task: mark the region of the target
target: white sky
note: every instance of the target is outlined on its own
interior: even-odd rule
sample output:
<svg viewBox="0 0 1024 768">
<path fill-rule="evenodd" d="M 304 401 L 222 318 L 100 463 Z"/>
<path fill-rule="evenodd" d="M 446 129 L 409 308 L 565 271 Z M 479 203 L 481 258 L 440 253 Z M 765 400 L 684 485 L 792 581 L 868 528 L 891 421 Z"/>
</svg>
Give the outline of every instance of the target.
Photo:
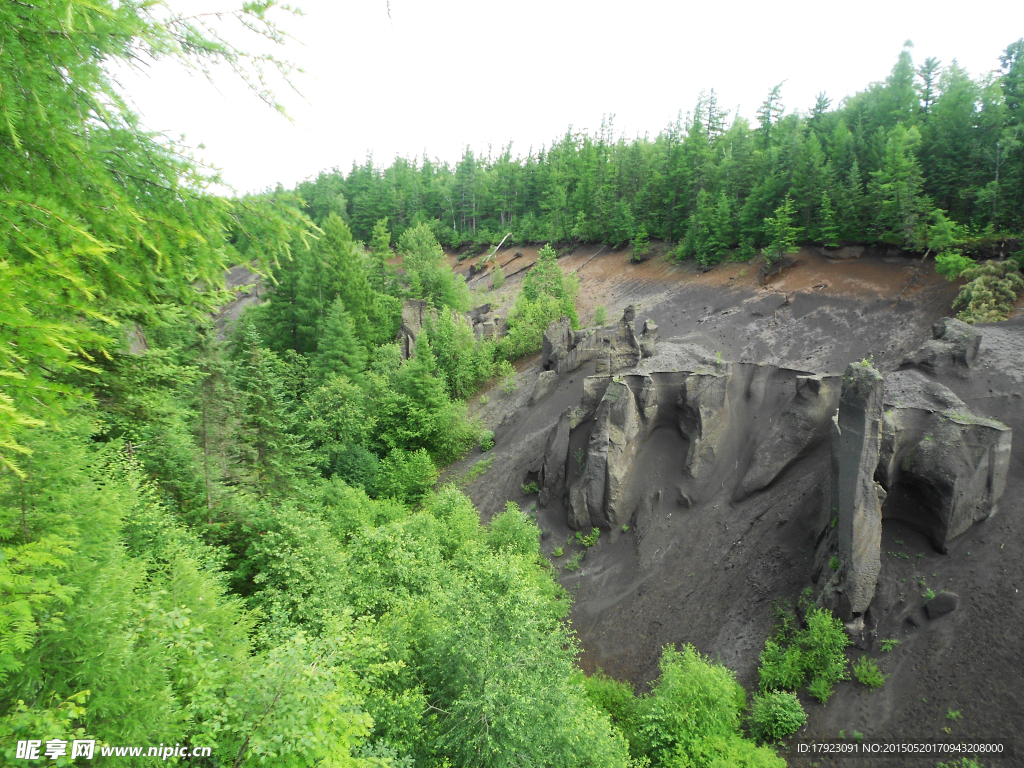
<svg viewBox="0 0 1024 768">
<path fill-rule="evenodd" d="M 280 182 L 288 186 L 336 165 L 345 170 L 371 152 L 376 163 L 386 165 L 396 154 L 457 160 L 466 144 L 483 153 L 512 140 L 514 155 L 550 143 L 571 125 L 576 129 L 596 130 L 604 114 L 615 115 L 616 129 L 629 135 L 658 132 L 680 112 L 690 110 L 702 89 L 716 88 L 722 106 L 750 119 L 770 88 L 781 80 L 786 111 L 809 109 L 821 89 L 836 101 L 887 75 L 906 39 L 913 40 L 915 63 L 933 55 L 948 63 L 954 57 L 974 75 L 994 70 L 1004 47 L 1024 35 L 1024 3 L 1017 0 L 875 0 L 703 3 L 644 0 L 610 3 L 569 0 L 391 0 L 390 20 L 385 0 L 296 0 L 306 16 L 282 20 L 295 39 L 279 52 L 306 70 L 296 78 L 300 94 L 277 91 L 294 123 L 272 112 L 227 73 L 217 78 L 217 87 L 172 65 L 159 64 L 146 75 L 121 78 L 147 126 L 206 147 L 197 154 L 221 169 L 225 180 L 240 192 L 256 191 Z"/>
</svg>

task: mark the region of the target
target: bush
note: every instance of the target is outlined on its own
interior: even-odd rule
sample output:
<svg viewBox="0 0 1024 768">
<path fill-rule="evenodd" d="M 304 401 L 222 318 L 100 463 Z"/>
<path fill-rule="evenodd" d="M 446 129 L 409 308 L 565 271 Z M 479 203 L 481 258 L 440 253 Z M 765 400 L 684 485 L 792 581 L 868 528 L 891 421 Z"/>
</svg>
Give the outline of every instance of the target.
<svg viewBox="0 0 1024 768">
<path fill-rule="evenodd" d="M 965 256 L 958 251 L 946 251 L 937 255 L 935 260 L 936 266 L 936 272 L 951 281 L 957 279 L 962 273 L 977 265 L 975 261 Z"/>
<path fill-rule="evenodd" d="M 970 280 L 961 290 L 953 304 L 953 310 L 959 310 L 958 318 L 967 323 L 984 322 L 997 322 L 1006 318 L 1012 310 L 1014 304 L 1024 291 L 1024 280 L 1013 261 L 1000 262 L 988 261 L 964 271 L 962 276 Z"/>
<path fill-rule="evenodd" d="M 846 671 L 847 661 L 844 653 L 845 649 L 851 642 L 840 619 L 824 609 L 812 609 L 807 615 L 807 628 L 801 634 L 800 643 L 804 656 L 804 666 L 811 678 L 808 690 L 812 695 L 824 704 L 831 695 L 834 684 L 849 677 Z"/>
<path fill-rule="evenodd" d="M 806 723 L 807 715 L 795 694 L 787 691 L 771 691 L 754 697 L 750 717 L 750 729 L 755 738 L 762 742 L 774 742 L 790 736 Z"/>
<path fill-rule="evenodd" d="M 809 675 L 808 692 L 824 704 L 831 695 L 834 684 L 842 680 L 849 679 L 846 668 L 845 648 L 851 643 L 841 621 L 826 610 L 813 608 L 808 612 L 806 629 L 795 631 L 786 626 L 784 632 L 778 632 L 774 638 L 769 638 L 761 655 L 759 672 L 762 691 L 777 690 L 799 691 Z M 787 641 L 786 634 L 792 638 Z"/>
<path fill-rule="evenodd" d="M 494 432 L 491 430 L 484 430 L 480 432 L 479 445 L 481 452 L 486 452 L 491 450 L 494 446 Z"/>
<path fill-rule="evenodd" d="M 595 325 L 601 326 L 607 321 L 608 315 L 607 308 L 603 305 L 599 305 L 595 310 L 593 321 Z"/>
<path fill-rule="evenodd" d="M 796 644 L 784 647 L 770 639 L 766 643 L 765 648 L 760 657 L 760 666 L 759 670 L 761 689 L 765 691 L 776 690 L 797 691 L 803 686 L 806 676 L 802 651 Z"/>
<path fill-rule="evenodd" d="M 539 554 L 539 541 L 540 533 L 536 525 L 524 515 L 520 508 L 513 502 L 507 502 L 505 510 L 494 517 L 490 523 L 487 540 L 488 547 L 496 551 L 506 548 L 510 549 L 518 554 L 536 558 Z"/>
<path fill-rule="evenodd" d="M 785 766 L 784 762 L 767 749 L 759 748 L 742 738 L 739 731 L 740 715 L 745 706 L 745 693 L 730 670 L 704 657 L 691 645 L 685 645 L 680 652 L 672 646 L 665 646 L 660 664 L 662 672 L 650 696 L 642 701 L 637 712 L 637 746 L 652 759 L 653 765 L 676 766 L 705 765 Z"/>
<path fill-rule="evenodd" d="M 864 656 L 854 663 L 853 668 L 854 675 L 859 682 L 872 689 L 880 688 L 884 683 L 887 677 L 879 669 L 875 660 L 869 657 Z"/>
<path fill-rule="evenodd" d="M 500 264 L 496 264 L 492 276 L 492 288 L 496 290 L 501 288 L 505 282 L 505 275 Z"/>
<path fill-rule="evenodd" d="M 412 452 L 399 449 L 394 449 L 379 464 L 375 479 L 375 487 L 376 495 L 381 498 L 391 498 L 411 504 L 419 503 L 428 492 L 432 489 L 438 473 L 434 464 L 426 450 L 422 449 Z"/>
</svg>

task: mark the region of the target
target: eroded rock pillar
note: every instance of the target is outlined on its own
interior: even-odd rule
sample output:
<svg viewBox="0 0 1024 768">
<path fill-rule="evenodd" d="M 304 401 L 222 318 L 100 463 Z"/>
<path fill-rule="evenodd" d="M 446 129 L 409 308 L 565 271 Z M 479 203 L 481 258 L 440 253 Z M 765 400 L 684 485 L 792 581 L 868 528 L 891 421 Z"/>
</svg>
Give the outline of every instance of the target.
<svg viewBox="0 0 1024 768">
<path fill-rule="evenodd" d="M 880 490 L 874 480 L 874 471 L 878 463 L 884 390 L 884 380 L 879 372 L 867 363 L 854 363 L 849 366 L 844 375 L 838 416 L 839 438 L 837 469 L 838 531 L 839 557 L 844 573 L 840 610 L 847 618 L 865 612 L 874 596 L 880 566 L 881 516 Z"/>
</svg>

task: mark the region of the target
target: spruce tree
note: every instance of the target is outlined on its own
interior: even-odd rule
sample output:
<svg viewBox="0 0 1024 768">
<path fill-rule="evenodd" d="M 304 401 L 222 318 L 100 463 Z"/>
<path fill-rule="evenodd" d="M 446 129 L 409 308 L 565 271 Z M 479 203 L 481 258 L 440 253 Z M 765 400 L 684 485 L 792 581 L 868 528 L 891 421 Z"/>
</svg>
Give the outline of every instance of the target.
<svg viewBox="0 0 1024 768">
<path fill-rule="evenodd" d="M 794 210 L 791 198 L 787 196 L 784 201 L 774 212 L 774 216 L 766 219 L 764 223 L 765 231 L 768 242 L 764 249 L 767 263 L 769 267 L 782 259 L 787 254 L 799 251 L 796 243 L 802 228 L 793 226 Z"/>
<path fill-rule="evenodd" d="M 355 381 L 359 381 L 366 366 L 366 351 L 353 326 L 353 321 L 341 297 L 334 300 L 328 312 L 322 337 L 319 342 L 314 360 L 314 367 L 320 377 L 326 379 L 330 374 L 343 375 Z"/>
<path fill-rule="evenodd" d="M 246 333 L 242 362 L 238 375 L 238 388 L 242 394 L 238 428 L 237 465 L 242 473 L 242 482 L 252 487 L 258 495 L 264 496 L 272 491 L 285 492 L 296 479 L 306 474 L 309 458 L 302 443 L 290 430 L 291 414 L 287 407 L 281 380 L 281 362 L 274 352 L 263 347 L 260 336 L 251 326 Z"/>
</svg>

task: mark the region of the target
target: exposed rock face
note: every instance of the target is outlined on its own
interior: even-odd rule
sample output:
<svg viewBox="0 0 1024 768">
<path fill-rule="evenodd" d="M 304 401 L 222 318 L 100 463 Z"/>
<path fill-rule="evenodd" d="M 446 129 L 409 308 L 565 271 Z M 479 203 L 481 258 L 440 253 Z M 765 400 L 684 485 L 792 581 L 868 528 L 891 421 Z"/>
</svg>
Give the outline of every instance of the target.
<svg viewBox="0 0 1024 768">
<path fill-rule="evenodd" d="M 741 482 L 736 498 L 740 499 L 764 488 L 812 444 L 824 441 L 830 436 L 832 424 L 831 418 L 839 393 L 840 383 L 836 378 L 817 375 L 801 375 L 796 377 L 796 393 L 786 409 L 773 422 L 770 432 L 760 443 L 752 461 Z"/>
<path fill-rule="evenodd" d="M 402 320 L 399 332 L 399 336 L 402 358 L 407 359 L 413 357 L 415 353 L 415 342 L 425 323 L 427 312 L 427 302 L 418 300 L 406 300 L 402 307 Z"/>
<path fill-rule="evenodd" d="M 594 417 L 588 443 L 585 475 L 570 490 L 568 521 L 577 528 L 596 524 L 610 529 L 622 522 L 626 507 L 633 509 L 643 488 L 632 488 L 629 500 L 624 489 L 631 484 L 628 464 L 655 429 L 670 428 L 685 439 L 673 459 L 683 480 L 674 495 L 685 508 L 725 492 L 730 499 L 739 499 L 774 482 L 788 467 L 827 440 L 839 392 L 838 377 L 814 376 L 775 367 L 717 362 L 711 366 L 700 365 L 696 371 L 656 371 L 618 376 L 592 376 L 585 378 L 583 399 L 573 426 Z"/>
<path fill-rule="evenodd" d="M 887 379 L 881 448 L 877 476 L 890 494 L 882 514 L 898 518 L 926 534 L 938 550 L 945 551 L 949 541 L 977 522 L 996 513 L 998 501 L 1005 488 L 1009 468 L 1012 431 L 1000 422 L 975 416 L 951 390 L 916 371 L 901 371 L 890 375 Z"/>
<path fill-rule="evenodd" d="M 855 362 L 848 367 L 843 379 L 838 418 L 839 436 L 837 489 L 838 511 L 838 549 L 843 571 L 843 594 L 840 603 L 841 612 L 847 616 L 864 613 L 873 598 L 880 568 L 881 506 L 877 486 L 873 478 L 879 455 L 884 384 L 882 376 L 870 365 Z"/>
<path fill-rule="evenodd" d="M 597 411 L 588 446 L 586 467 L 583 477 L 570 490 L 570 525 L 578 529 L 591 525 L 608 530 L 620 525 L 623 492 L 632 467 L 641 428 L 641 420 L 635 397 L 629 386 L 622 381 L 612 381 L 608 385 Z"/>
<path fill-rule="evenodd" d="M 546 446 L 539 480 L 541 488 L 539 495 L 538 502 L 541 506 L 547 506 L 552 500 L 561 498 L 565 491 L 565 476 L 571 427 L 571 409 L 567 408 L 561 415 L 550 435 Z"/>
<path fill-rule="evenodd" d="M 636 334 L 635 321 L 635 308 L 631 306 L 626 309 L 620 322 L 615 326 L 572 331 L 568 316 L 551 323 L 545 331 L 542 349 L 542 367 L 546 370 L 554 370 L 560 375 L 577 369 L 587 361 L 597 360 L 597 373 L 611 373 L 636 366 L 643 357 L 654 355 L 657 339 L 657 325 L 647 321 L 641 334 Z"/>
<path fill-rule="evenodd" d="M 932 328 L 933 338 L 924 344 L 919 350 L 904 361 L 903 367 L 916 367 L 932 375 L 941 375 L 953 372 L 962 375 L 972 366 L 980 347 L 981 335 L 978 331 L 962 321 L 951 318 L 942 318 L 934 323 Z"/>
<path fill-rule="evenodd" d="M 558 386 L 559 375 L 553 371 L 541 371 L 535 385 L 529 401 L 529 405 L 534 405 L 545 397 Z"/>
</svg>

